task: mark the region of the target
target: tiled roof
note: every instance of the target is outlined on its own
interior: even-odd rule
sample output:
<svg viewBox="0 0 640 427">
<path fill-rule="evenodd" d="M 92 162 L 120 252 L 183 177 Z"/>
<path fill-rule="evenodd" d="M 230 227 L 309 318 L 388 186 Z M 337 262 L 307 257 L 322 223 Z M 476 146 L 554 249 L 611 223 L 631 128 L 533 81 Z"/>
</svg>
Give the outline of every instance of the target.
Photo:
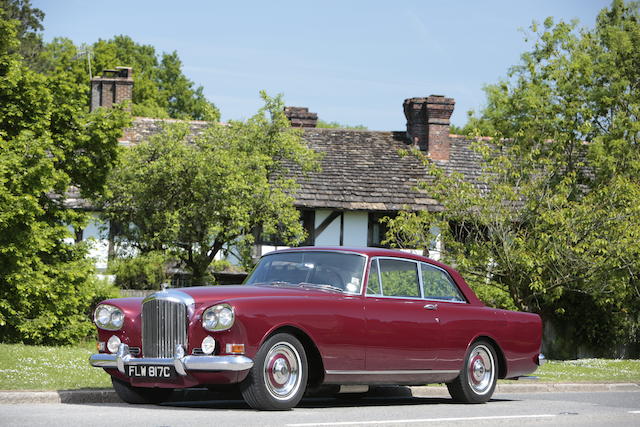
<svg viewBox="0 0 640 427">
<path fill-rule="evenodd" d="M 299 182 L 300 188 L 296 196 L 296 206 L 303 208 L 323 208 L 345 210 L 386 211 L 436 209 L 440 206 L 429 194 L 428 190 L 418 191 L 416 187 L 419 181 L 431 181 L 423 164 L 413 155 L 400 155 L 399 150 L 411 148 L 405 132 L 387 132 L 343 129 L 305 128 L 303 132 L 303 138 L 309 147 L 323 154 L 320 171 L 303 174 L 296 168 L 290 168 L 292 176 Z M 479 155 L 470 150 L 470 141 L 461 136 L 451 135 L 450 161 L 435 161 L 437 165 L 450 172 L 455 171 L 462 173 L 470 180 L 476 180 L 479 174 Z M 164 120 L 141 118 L 136 118 L 131 128 L 126 130 L 121 142 L 126 145 L 135 144 L 161 131 Z M 79 192 L 73 189 L 66 196 L 66 206 L 82 209 L 91 209 L 90 205 L 79 196 Z M 207 126 L 207 122 L 188 122 L 193 135 L 197 135 Z"/>
<path fill-rule="evenodd" d="M 415 189 L 419 181 L 431 181 L 426 169 L 414 155 L 401 155 L 399 150 L 411 148 L 404 132 L 383 132 L 335 129 L 317 129 L 304 129 L 304 139 L 311 148 L 323 154 L 320 172 L 310 173 L 303 177 L 299 171 L 294 170 L 294 175 L 300 184 L 300 189 L 296 195 L 297 205 L 301 207 L 377 211 L 395 211 L 407 208 L 411 210 L 438 209 L 438 203 L 430 196 L 428 191 L 419 191 Z M 478 156 L 469 149 L 470 142 L 463 137 L 452 136 L 451 158 L 449 162 L 437 161 L 438 165 L 449 171 L 455 170 L 473 180 L 478 172 Z"/>
</svg>

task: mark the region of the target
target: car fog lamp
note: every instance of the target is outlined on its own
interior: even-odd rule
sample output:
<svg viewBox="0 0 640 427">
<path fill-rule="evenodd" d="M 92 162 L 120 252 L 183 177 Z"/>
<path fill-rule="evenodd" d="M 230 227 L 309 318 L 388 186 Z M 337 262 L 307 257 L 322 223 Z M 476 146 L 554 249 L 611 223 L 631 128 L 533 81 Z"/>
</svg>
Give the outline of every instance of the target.
<svg viewBox="0 0 640 427">
<path fill-rule="evenodd" d="M 210 336 L 208 336 L 203 339 L 201 346 L 203 353 L 210 355 L 214 352 L 216 347 L 216 343 L 214 338 Z"/>
<path fill-rule="evenodd" d="M 235 317 L 233 309 L 229 304 L 219 304 L 206 309 L 202 316 L 202 324 L 205 329 L 211 331 L 219 331 L 228 329 L 232 327 L 234 322 L 234 317 Z"/>
<path fill-rule="evenodd" d="M 121 341 L 119 337 L 115 335 L 114 335 L 109 338 L 109 339 L 107 343 L 107 349 L 108 349 L 110 353 L 116 353 L 121 343 Z"/>
</svg>

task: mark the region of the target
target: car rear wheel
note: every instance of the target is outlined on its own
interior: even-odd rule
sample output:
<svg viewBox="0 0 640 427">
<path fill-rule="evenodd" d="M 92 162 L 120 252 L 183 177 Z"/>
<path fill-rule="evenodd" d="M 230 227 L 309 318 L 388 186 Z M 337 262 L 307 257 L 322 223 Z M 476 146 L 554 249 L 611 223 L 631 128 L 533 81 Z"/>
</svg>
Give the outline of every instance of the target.
<svg viewBox="0 0 640 427">
<path fill-rule="evenodd" d="M 460 374 L 457 378 L 447 385 L 450 394 L 453 399 L 460 402 L 469 403 L 483 403 L 488 401 L 491 397 L 495 389 L 498 369 L 496 353 L 492 345 L 488 342 L 484 340 L 479 340 L 472 344 L 467 354 L 464 367 Z"/>
<path fill-rule="evenodd" d="M 293 336 L 285 333 L 279 333 L 266 340 L 257 353 L 252 367 L 247 377 L 241 385 L 242 394 L 245 400 L 252 408 L 262 410 L 286 410 L 295 407 L 303 396 L 306 388 L 308 375 L 306 354 L 300 341 Z"/>
<path fill-rule="evenodd" d="M 155 404 L 164 402 L 168 400 L 173 391 L 171 388 L 152 388 L 134 387 L 122 381 L 112 377 L 113 388 L 120 399 L 127 403 L 134 404 Z"/>
</svg>

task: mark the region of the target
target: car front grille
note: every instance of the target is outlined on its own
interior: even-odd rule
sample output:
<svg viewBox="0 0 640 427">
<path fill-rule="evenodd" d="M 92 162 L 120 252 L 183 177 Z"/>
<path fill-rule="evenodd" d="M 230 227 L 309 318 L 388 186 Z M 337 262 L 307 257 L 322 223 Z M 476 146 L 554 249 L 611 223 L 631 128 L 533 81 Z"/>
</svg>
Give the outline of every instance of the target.
<svg viewBox="0 0 640 427">
<path fill-rule="evenodd" d="M 187 307 L 184 303 L 173 300 L 159 299 L 150 299 L 143 302 L 142 315 L 142 350 L 145 357 L 150 358 L 164 358 L 173 357 L 177 345 L 183 345 L 186 349 L 187 343 L 187 324 L 188 320 Z"/>
</svg>

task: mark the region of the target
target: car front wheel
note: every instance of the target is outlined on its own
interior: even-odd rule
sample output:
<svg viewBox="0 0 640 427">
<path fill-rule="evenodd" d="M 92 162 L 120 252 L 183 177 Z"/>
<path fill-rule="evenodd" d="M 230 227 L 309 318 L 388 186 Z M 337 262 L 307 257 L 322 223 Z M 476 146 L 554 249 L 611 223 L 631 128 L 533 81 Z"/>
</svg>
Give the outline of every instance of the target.
<svg viewBox="0 0 640 427">
<path fill-rule="evenodd" d="M 496 387 L 498 367 L 496 354 L 492 345 L 488 341 L 480 340 L 472 344 L 467 354 L 464 367 L 460 374 L 457 378 L 447 385 L 450 394 L 454 400 L 466 403 L 483 403 L 488 401 L 491 397 Z"/>
<path fill-rule="evenodd" d="M 295 407 L 304 395 L 308 376 L 306 355 L 303 347 L 299 340 L 293 336 L 285 333 L 279 333 L 266 340 L 257 353 L 251 371 L 241 385 L 242 394 L 245 400 L 252 408 L 262 410 L 286 410 Z"/>
</svg>

